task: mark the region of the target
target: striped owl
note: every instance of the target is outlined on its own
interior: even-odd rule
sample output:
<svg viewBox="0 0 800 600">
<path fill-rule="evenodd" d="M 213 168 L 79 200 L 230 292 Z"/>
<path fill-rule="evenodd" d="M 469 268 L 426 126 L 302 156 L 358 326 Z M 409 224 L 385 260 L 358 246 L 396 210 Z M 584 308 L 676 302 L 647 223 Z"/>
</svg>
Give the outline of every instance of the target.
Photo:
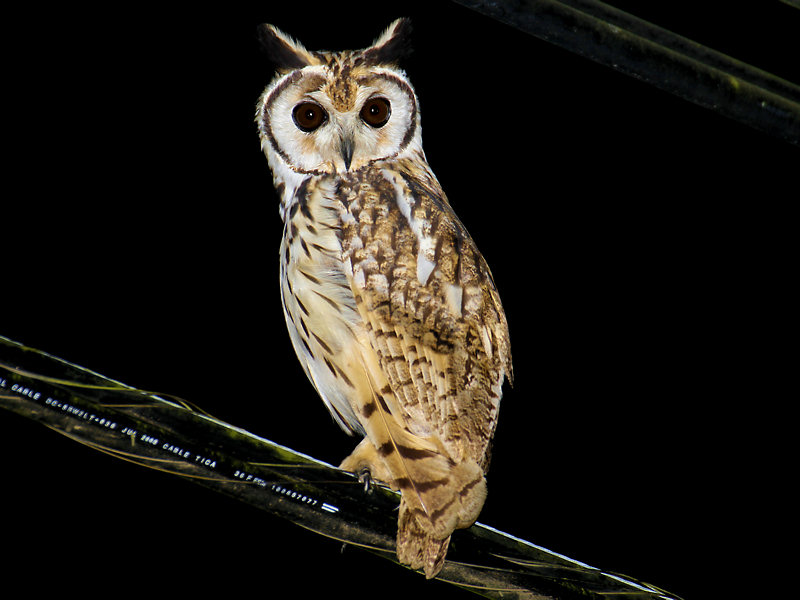
<svg viewBox="0 0 800 600">
<path fill-rule="evenodd" d="M 396 63 L 407 52 L 410 21 L 398 18 L 369 48 L 356 51 L 309 51 L 272 25 L 261 25 L 260 40 L 279 70 L 258 101 L 256 122 L 279 197 L 284 228 L 280 252 L 280 284 L 284 313 L 293 346 L 307 375 L 336 422 L 347 432 L 364 438 L 339 467 L 378 480 L 401 492 L 397 539 L 398 560 L 433 577 L 441 571 L 452 531 L 470 526 L 477 518 L 486 498 L 485 475 L 505 377 L 511 378 L 509 335 L 505 315 L 488 266 L 451 207 L 422 150 L 419 103 L 412 85 Z"/>
</svg>

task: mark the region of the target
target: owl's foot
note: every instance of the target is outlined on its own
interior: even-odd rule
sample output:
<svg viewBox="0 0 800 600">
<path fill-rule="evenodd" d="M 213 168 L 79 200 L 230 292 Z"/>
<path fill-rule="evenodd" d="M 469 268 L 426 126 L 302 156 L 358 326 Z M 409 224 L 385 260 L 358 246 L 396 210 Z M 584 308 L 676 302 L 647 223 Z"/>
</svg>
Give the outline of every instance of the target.
<svg viewBox="0 0 800 600">
<path fill-rule="evenodd" d="M 374 487 L 374 482 L 372 478 L 371 473 L 368 467 L 362 467 L 357 474 L 358 478 L 358 481 L 364 485 L 364 493 L 369 494 L 373 493 Z"/>
<path fill-rule="evenodd" d="M 374 486 L 376 482 L 381 482 L 395 489 L 394 481 L 374 446 L 368 438 L 364 438 L 349 456 L 339 465 L 340 469 L 351 472 L 358 477 L 358 481 L 364 485 L 365 492 L 369 493 Z"/>
</svg>

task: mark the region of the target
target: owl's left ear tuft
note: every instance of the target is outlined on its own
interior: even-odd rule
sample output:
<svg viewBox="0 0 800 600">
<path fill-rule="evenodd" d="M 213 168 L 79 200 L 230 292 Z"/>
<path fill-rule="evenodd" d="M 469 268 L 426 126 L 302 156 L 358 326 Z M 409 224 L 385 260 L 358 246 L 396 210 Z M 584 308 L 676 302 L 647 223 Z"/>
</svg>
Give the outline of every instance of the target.
<svg viewBox="0 0 800 600">
<path fill-rule="evenodd" d="M 412 28 L 410 18 L 399 18 L 390 24 L 381 36 L 374 42 L 372 46 L 364 50 L 363 56 L 366 63 L 376 65 L 395 65 L 412 53 L 410 42 Z"/>
<path fill-rule="evenodd" d="M 263 50 L 278 69 L 292 70 L 301 68 L 314 63 L 314 56 L 298 42 L 294 40 L 275 26 L 266 23 L 259 26 L 257 30 L 258 39 Z"/>
</svg>

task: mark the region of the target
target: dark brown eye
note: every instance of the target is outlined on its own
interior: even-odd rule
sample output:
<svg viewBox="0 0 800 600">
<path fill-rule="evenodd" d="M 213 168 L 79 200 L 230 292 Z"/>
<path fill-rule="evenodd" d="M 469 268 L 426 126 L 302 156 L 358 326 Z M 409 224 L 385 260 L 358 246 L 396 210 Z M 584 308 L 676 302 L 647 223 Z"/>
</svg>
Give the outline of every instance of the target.
<svg viewBox="0 0 800 600">
<path fill-rule="evenodd" d="M 298 128 L 305 132 L 310 132 L 315 130 L 323 124 L 327 119 L 327 114 L 323 108 L 317 104 L 312 102 L 302 102 L 295 107 L 292 114 L 295 123 Z"/>
<path fill-rule="evenodd" d="M 391 110 L 390 103 L 385 98 L 372 98 L 367 101 L 362 108 L 360 114 L 363 121 L 372 127 L 377 128 L 381 127 L 387 123 L 391 114 Z"/>
</svg>

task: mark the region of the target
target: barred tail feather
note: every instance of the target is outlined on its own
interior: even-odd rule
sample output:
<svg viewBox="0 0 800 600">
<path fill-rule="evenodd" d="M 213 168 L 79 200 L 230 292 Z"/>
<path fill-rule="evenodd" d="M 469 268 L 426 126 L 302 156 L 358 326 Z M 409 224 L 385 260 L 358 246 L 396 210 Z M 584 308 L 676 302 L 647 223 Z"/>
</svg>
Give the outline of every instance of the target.
<svg viewBox="0 0 800 600">
<path fill-rule="evenodd" d="M 376 479 L 381 479 L 402 493 L 398 526 L 397 551 L 400 562 L 424 570 L 427 577 L 435 577 L 442 567 L 451 534 L 455 529 L 469 527 L 476 519 L 485 501 L 486 487 L 483 470 L 473 459 L 457 462 L 452 458 L 443 444 L 436 436 L 422 437 L 410 432 L 392 409 L 396 400 L 391 388 L 375 378 L 379 370 L 367 368 L 372 357 L 366 356 L 361 371 L 363 378 L 359 383 L 361 392 L 357 409 L 368 438 L 342 463 L 341 468 L 352 471 L 367 467 Z"/>
<path fill-rule="evenodd" d="M 435 577 L 440 571 L 443 565 L 452 532 L 456 529 L 469 527 L 475 522 L 485 500 L 486 494 L 486 486 L 482 471 L 472 460 L 456 465 L 446 483 L 441 483 L 435 493 L 436 510 L 429 514 L 416 510 L 411 502 L 407 502 L 405 493 L 401 501 L 398 521 L 397 552 L 399 561 L 416 569 L 422 568 L 429 579 Z"/>
<path fill-rule="evenodd" d="M 427 579 L 435 577 L 440 571 L 443 565 L 448 548 L 450 539 L 449 534 L 445 539 L 440 539 L 430 534 L 418 521 L 413 512 L 409 510 L 408 504 L 403 497 L 400 503 L 397 538 L 397 555 L 400 562 L 409 566 L 413 569 L 423 569 Z"/>
</svg>

